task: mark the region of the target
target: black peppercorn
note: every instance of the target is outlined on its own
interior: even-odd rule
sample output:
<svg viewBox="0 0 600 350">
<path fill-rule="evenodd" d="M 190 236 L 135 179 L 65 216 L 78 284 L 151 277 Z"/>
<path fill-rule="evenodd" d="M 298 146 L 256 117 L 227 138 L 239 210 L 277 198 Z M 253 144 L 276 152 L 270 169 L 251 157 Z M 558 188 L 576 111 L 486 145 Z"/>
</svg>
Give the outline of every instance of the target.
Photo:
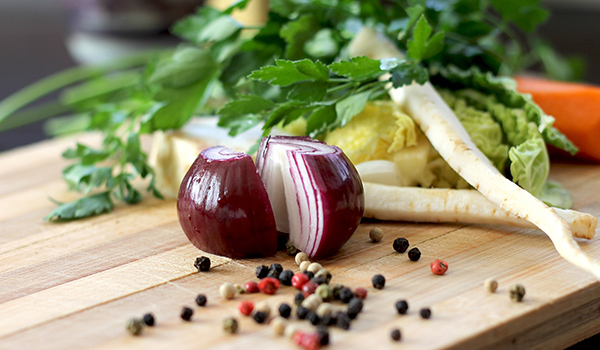
<svg viewBox="0 0 600 350">
<path fill-rule="evenodd" d="M 329 333 L 327 329 L 327 327 L 322 326 L 318 326 L 317 328 L 317 332 L 319 337 L 320 346 L 321 345 L 325 346 L 329 344 L 330 338 Z"/>
<path fill-rule="evenodd" d="M 398 313 L 401 314 L 406 314 L 406 313 L 408 309 L 408 304 L 406 300 L 400 300 L 396 302 L 395 307 Z"/>
<path fill-rule="evenodd" d="M 280 272 L 274 269 L 270 269 L 266 277 L 274 278 L 279 280 Z"/>
<path fill-rule="evenodd" d="M 383 289 L 385 285 L 385 277 L 379 274 L 378 274 L 374 276 L 373 275 L 372 281 L 373 287 L 377 289 Z"/>
<path fill-rule="evenodd" d="M 293 271 L 289 270 L 283 270 L 279 275 L 279 279 L 282 284 L 287 286 L 291 286 L 291 280 L 294 274 Z"/>
<path fill-rule="evenodd" d="M 207 297 L 203 294 L 198 294 L 198 295 L 195 300 L 196 304 L 199 306 L 205 306 L 207 302 Z"/>
<path fill-rule="evenodd" d="M 211 262 L 209 258 L 204 256 L 197 258 L 194 263 L 194 266 L 199 270 L 197 271 L 205 272 L 209 270 L 210 268 Z"/>
<path fill-rule="evenodd" d="M 296 305 L 300 305 L 305 299 L 304 295 L 301 293 L 297 293 L 294 298 L 294 302 Z"/>
<path fill-rule="evenodd" d="M 181 311 L 180 316 L 183 320 L 188 321 L 190 321 L 192 317 L 194 312 L 191 308 L 187 307 L 183 307 Z"/>
<path fill-rule="evenodd" d="M 410 250 L 409 249 L 408 256 L 411 261 L 417 261 L 420 259 L 421 255 L 421 253 L 419 249 L 415 247 Z"/>
<path fill-rule="evenodd" d="M 428 308 L 422 308 L 420 311 L 420 316 L 424 319 L 429 319 L 431 316 L 431 310 Z"/>
<path fill-rule="evenodd" d="M 261 279 L 266 278 L 269 272 L 269 268 L 265 265 L 259 265 L 256 270 L 256 274 L 257 278 Z"/>
<path fill-rule="evenodd" d="M 321 318 L 321 325 L 326 326 L 334 325 L 336 322 L 335 316 L 330 313 L 325 313 Z"/>
<path fill-rule="evenodd" d="M 279 313 L 282 317 L 287 318 L 290 316 L 292 309 L 287 303 L 281 303 L 279 307 Z"/>
<path fill-rule="evenodd" d="M 306 317 L 307 320 L 313 325 L 319 325 L 321 320 L 320 319 L 320 318 L 315 312 L 309 311 Z"/>
<path fill-rule="evenodd" d="M 401 237 L 396 239 L 395 239 L 393 243 L 393 249 L 396 251 L 400 253 L 404 253 L 407 249 L 409 246 L 409 241 L 405 238 Z"/>
<path fill-rule="evenodd" d="M 332 291 L 334 300 L 340 300 L 340 291 L 343 289 L 341 288 L 346 288 L 342 285 L 337 284 L 332 286 Z"/>
<path fill-rule="evenodd" d="M 325 278 L 321 276 L 317 276 L 319 277 L 315 277 L 310 280 L 313 283 L 317 285 L 327 284 L 327 282 Z"/>
<path fill-rule="evenodd" d="M 354 297 L 349 301 L 348 306 L 348 314 L 353 313 L 357 314 L 361 312 L 363 308 L 363 303 L 362 299 L 357 297 Z"/>
<path fill-rule="evenodd" d="M 313 279 L 314 275 L 314 273 L 310 271 L 305 271 L 303 272 L 309 279 L 309 280 Z"/>
<path fill-rule="evenodd" d="M 155 319 L 152 313 L 148 313 L 143 316 L 142 320 L 146 325 L 151 327 L 154 326 L 155 322 Z"/>
<path fill-rule="evenodd" d="M 396 341 L 400 341 L 401 337 L 401 333 L 399 329 L 396 328 L 391 331 L 391 336 L 392 340 Z"/>
<path fill-rule="evenodd" d="M 275 270 L 279 273 L 283 272 L 283 268 L 281 264 L 277 263 L 272 263 L 274 264 L 271 264 L 269 269 L 271 270 Z"/>
<path fill-rule="evenodd" d="M 339 294 L 339 298 L 342 302 L 347 303 L 349 303 L 351 299 L 355 297 L 354 294 L 351 289 L 347 288 L 348 287 L 344 287 L 340 289 Z"/>
<path fill-rule="evenodd" d="M 253 316 L 254 321 L 260 324 L 263 324 L 267 319 L 267 314 L 263 311 L 258 311 L 254 313 Z"/>
<path fill-rule="evenodd" d="M 310 311 L 309 309 L 303 306 L 298 306 L 296 313 L 298 318 L 301 319 L 306 319 L 307 316 Z"/>
<path fill-rule="evenodd" d="M 338 312 L 336 315 L 336 326 L 344 330 L 348 330 L 350 328 L 351 320 L 347 314 L 343 312 Z"/>
</svg>

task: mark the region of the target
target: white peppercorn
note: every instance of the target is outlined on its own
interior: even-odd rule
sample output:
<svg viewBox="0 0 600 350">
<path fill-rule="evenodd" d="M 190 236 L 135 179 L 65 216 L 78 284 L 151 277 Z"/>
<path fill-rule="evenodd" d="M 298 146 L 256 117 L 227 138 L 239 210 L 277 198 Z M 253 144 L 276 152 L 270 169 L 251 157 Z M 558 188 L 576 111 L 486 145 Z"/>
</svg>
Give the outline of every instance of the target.
<svg viewBox="0 0 600 350">
<path fill-rule="evenodd" d="M 323 318 L 328 315 L 331 315 L 333 310 L 333 308 L 331 304 L 329 303 L 321 303 L 318 307 L 316 311 L 317 315 L 321 318 Z"/>
<path fill-rule="evenodd" d="M 303 262 L 305 261 L 309 261 L 309 258 L 307 254 L 303 252 L 300 252 L 295 255 L 295 261 L 297 265 L 299 265 Z"/>
<path fill-rule="evenodd" d="M 280 316 L 276 316 L 271 322 L 271 327 L 273 331 L 276 335 L 283 335 L 286 329 L 287 323 L 287 321 L 282 317 Z"/>
<path fill-rule="evenodd" d="M 484 281 L 484 289 L 490 293 L 494 293 L 497 289 L 498 285 L 498 283 L 495 279 L 491 278 L 489 278 Z"/>
<path fill-rule="evenodd" d="M 307 261 L 302 261 L 299 266 L 301 272 L 304 272 L 308 270 L 308 268 L 310 265 L 311 264 L 310 261 L 306 260 Z"/>
<path fill-rule="evenodd" d="M 220 295 L 224 298 L 228 300 L 232 299 L 235 297 L 237 290 L 235 286 L 231 283 L 229 282 L 225 282 L 227 283 L 222 284 L 219 289 Z"/>
<path fill-rule="evenodd" d="M 383 231 L 379 228 L 373 228 L 369 233 L 369 238 L 370 238 L 372 242 L 379 242 L 382 240 L 383 236 Z"/>
<path fill-rule="evenodd" d="M 314 274 L 315 274 L 321 270 L 323 269 L 322 265 L 318 263 L 314 262 L 308 266 L 307 271 L 311 272 Z"/>
<path fill-rule="evenodd" d="M 266 314 L 267 318 L 269 317 L 271 312 L 271 308 L 269 304 L 265 301 L 261 301 L 257 303 L 256 304 L 254 308 L 254 312 L 262 311 L 263 312 Z"/>
</svg>

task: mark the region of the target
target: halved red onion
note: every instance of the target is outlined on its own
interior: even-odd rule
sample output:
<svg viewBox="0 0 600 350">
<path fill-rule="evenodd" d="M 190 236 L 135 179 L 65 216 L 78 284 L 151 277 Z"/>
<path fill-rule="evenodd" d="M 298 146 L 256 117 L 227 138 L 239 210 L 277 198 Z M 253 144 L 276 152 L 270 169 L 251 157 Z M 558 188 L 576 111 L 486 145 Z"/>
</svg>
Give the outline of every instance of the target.
<svg viewBox="0 0 600 350">
<path fill-rule="evenodd" d="M 357 171 L 341 149 L 307 137 L 274 136 L 262 139 L 257 155 L 257 168 L 266 188 L 273 210 L 278 231 L 289 233 L 292 244 L 315 260 L 336 253 L 352 235 L 360 222 L 364 211 L 364 193 L 362 183 Z"/>
<path fill-rule="evenodd" d="M 178 196 L 177 206 L 179 220 L 184 232 L 188 238 L 197 248 L 210 253 L 235 258 L 271 255 L 275 253 L 277 248 L 277 233 L 272 209 L 266 191 L 252 159 L 249 155 L 231 150 L 222 146 L 216 146 L 203 150 L 188 171 L 181 184 Z"/>
</svg>

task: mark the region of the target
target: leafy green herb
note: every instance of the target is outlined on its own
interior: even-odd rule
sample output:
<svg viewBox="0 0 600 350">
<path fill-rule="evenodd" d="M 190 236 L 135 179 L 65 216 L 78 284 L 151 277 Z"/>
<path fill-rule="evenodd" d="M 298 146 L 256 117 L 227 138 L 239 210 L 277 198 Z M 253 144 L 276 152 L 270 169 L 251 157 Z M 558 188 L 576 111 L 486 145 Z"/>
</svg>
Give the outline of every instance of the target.
<svg viewBox="0 0 600 350">
<path fill-rule="evenodd" d="M 455 66 L 458 73 L 475 66 L 481 74 L 511 75 L 540 63 L 556 76 L 570 80 L 578 70 L 535 37 L 535 29 L 547 18 L 547 11 L 540 6 L 540 0 L 412 0 L 388 1 L 316 0 L 271 0 L 267 24 L 249 29 L 231 16 L 233 10 L 245 8 L 250 0 L 243 0 L 222 11 L 206 6 L 175 24 L 171 31 L 185 42 L 177 48 L 149 59 L 144 56 L 145 68 L 139 69 L 140 59 L 125 60 L 102 68 L 80 68 L 55 75 L 0 102 L 0 131 L 69 110 L 72 114 L 52 122 L 53 132 L 59 134 L 82 129 L 103 134 L 102 144 L 97 147 L 79 144 L 62 155 L 73 162 L 62 174 L 71 189 L 81 192 L 85 197 L 71 203 L 62 204 L 46 219 L 65 220 L 81 218 L 112 210 L 114 198 L 133 204 L 143 199 L 136 179 L 147 179 L 147 191 L 160 198 L 160 192 L 154 187 L 153 171 L 140 144 L 142 135 L 164 130 L 181 128 L 194 114 L 220 112 L 219 124 L 235 135 L 262 123 L 265 135 L 276 125 L 286 125 L 300 118 L 305 119 L 307 134 L 318 138 L 329 130 L 344 125 L 360 112 L 368 100 L 384 98 L 389 82 L 379 80 L 386 73 L 394 87 L 429 81 L 429 71 L 436 75 L 440 68 Z M 348 57 L 349 42 L 363 25 L 374 28 L 394 43 L 407 56 L 380 61 L 362 57 Z M 44 114 L 14 113 L 22 107 L 44 95 L 60 89 L 62 106 L 52 104 L 36 110 Z M 569 143 L 550 127 L 541 133 L 546 142 L 569 149 Z M 542 118 L 533 107 L 527 107 L 528 119 Z"/>
</svg>

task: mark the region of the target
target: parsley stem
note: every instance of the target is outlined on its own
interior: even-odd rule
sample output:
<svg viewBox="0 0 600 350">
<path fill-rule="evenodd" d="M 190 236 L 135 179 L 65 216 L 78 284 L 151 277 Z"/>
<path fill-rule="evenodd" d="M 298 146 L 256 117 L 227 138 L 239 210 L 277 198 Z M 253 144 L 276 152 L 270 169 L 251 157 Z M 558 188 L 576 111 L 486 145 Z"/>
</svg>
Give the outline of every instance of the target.
<svg viewBox="0 0 600 350">
<path fill-rule="evenodd" d="M 347 83 L 332 87 L 332 88 L 327 89 L 327 93 L 331 93 L 346 89 L 346 88 L 351 87 L 355 87 L 360 84 L 357 82 L 347 82 Z M 343 80 L 346 81 L 348 80 Z"/>
</svg>

